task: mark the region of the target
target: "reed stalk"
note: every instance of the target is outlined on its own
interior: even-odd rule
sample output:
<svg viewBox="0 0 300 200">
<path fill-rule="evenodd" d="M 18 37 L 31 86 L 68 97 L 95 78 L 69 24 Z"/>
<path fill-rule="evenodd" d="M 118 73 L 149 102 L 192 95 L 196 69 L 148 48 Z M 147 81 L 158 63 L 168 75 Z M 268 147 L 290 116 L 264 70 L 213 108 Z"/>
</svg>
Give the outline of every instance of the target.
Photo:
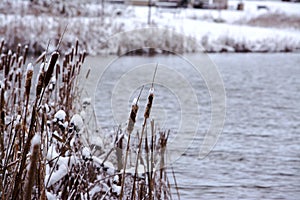
<svg viewBox="0 0 300 200">
<path fill-rule="evenodd" d="M 135 171 L 133 179 L 133 185 L 131 195 L 131 200 L 132 200 L 135 198 L 136 182 L 138 171 L 138 165 L 141 154 L 141 150 L 143 138 L 144 137 L 145 129 L 147 124 L 147 120 L 150 116 L 150 114 L 153 102 L 154 96 L 154 89 L 153 84 L 154 86 L 154 81 L 158 65 L 157 63 L 154 73 L 151 87 L 149 91 L 149 92 L 147 105 L 144 114 L 144 121 L 142 127 L 141 137 L 139 139 L 139 143 L 137 149 L 137 156 L 135 166 Z M 149 190 L 149 194 L 152 199 L 152 197 L 151 192 L 153 191 Z M 152 187 L 150 186 L 149 186 L 150 188 Z"/>
<path fill-rule="evenodd" d="M 119 199 L 122 200 L 123 196 L 125 181 L 125 175 L 127 163 L 128 156 L 130 148 L 130 144 L 131 134 L 134 128 L 134 127 L 136 120 L 137 113 L 139 108 L 138 103 L 140 97 L 144 87 L 143 85 L 142 87 L 139 94 L 137 98 L 133 101 L 131 110 L 129 119 L 127 128 L 128 138 L 126 150 L 126 153 L 125 158 L 123 171 L 121 185 L 121 189 Z"/>
<path fill-rule="evenodd" d="M 79 51 L 80 42 L 76 41 L 75 47 L 62 58 L 64 62 L 60 63 L 58 49 L 50 54 L 43 52 L 32 64 L 24 65 L 32 60 L 27 59 L 28 46 L 17 45 L 16 52 L 11 51 L 4 55 L 4 42 L 0 43 L 1 60 L 0 65 L 1 78 L 0 91 L 0 156 L 2 160 L 0 167 L 0 187 L 1 199 L 47 199 L 47 195 L 51 194 L 60 199 L 78 199 L 82 197 L 93 199 L 109 198 L 114 199 L 156 199 L 160 185 L 163 189 L 168 190 L 166 175 L 163 169 L 161 185 L 157 184 L 158 172 L 154 171 L 154 167 L 158 162 L 154 154 L 155 150 L 163 148 L 155 129 L 153 119 L 151 123 L 151 139 L 148 138 L 147 122 L 150 117 L 154 97 L 153 86 L 153 80 L 144 114 L 144 120 L 141 133 L 138 137 L 138 141 L 131 141 L 135 128 L 139 107 L 138 105 L 143 88 L 132 105 L 126 129 L 118 128 L 115 142 L 111 136 L 111 143 L 116 145 L 112 149 L 101 154 L 101 158 L 96 159 L 96 156 L 91 153 L 82 153 L 90 146 L 83 146 L 82 135 L 90 132 L 86 126 L 86 119 L 82 119 L 85 126 L 80 129 L 70 123 L 72 116 L 81 112 L 82 106 L 79 99 L 78 78 L 87 54 L 85 51 Z M 133 170 L 134 174 L 128 173 L 127 167 L 132 166 L 128 162 L 129 151 L 135 152 L 137 150 L 136 164 Z M 144 166 L 146 173 L 146 179 L 137 175 L 139 163 Z M 63 119 L 54 118 L 59 110 L 65 111 Z M 127 147 L 124 146 L 123 134 L 128 134 Z M 41 135 L 39 143 L 34 142 L 36 133 Z M 39 63 L 40 70 L 36 75 L 33 69 Z M 162 193 L 166 198 L 170 197 L 169 191 Z M 36 76 L 37 80 L 34 89 L 32 79 Z M 90 70 L 83 77 L 89 79 Z M 117 170 L 112 172 L 111 165 L 115 166 Z M 118 181 L 113 180 L 114 175 L 119 177 Z M 146 153 L 146 159 L 142 158 L 142 153 Z M 113 153 L 117 148 L 117 158 Z M 62 174 L 57 181 L 52 180 Z M 65 167 L 66 172 L 58 171 Z M 95 189 L 100 191 L 94 193 Z"/>
<path fill-rule="evenodd" d="M 30 200 L 32 199 L 31 194 L 32 196 L 32 190 L 34 183 L 36 180 L 36 179 L 37 163 L 39 159 L 39 149 L 40 147 L 39 143 L 33 145 L 33 150 L 30 159 L 30 165 L 29 170 L 27 174 L 27 182 L 25 186 L 25 192 L 24 199 L 26 200 Z"/>
</svg>

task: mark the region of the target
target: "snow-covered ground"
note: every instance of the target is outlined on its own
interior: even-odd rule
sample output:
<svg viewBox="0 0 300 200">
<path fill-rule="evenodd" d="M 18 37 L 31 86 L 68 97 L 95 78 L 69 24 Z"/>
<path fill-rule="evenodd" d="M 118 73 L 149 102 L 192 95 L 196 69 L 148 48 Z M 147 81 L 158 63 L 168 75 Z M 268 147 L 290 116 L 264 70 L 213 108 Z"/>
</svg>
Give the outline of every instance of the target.
<svg viewBox="0 0 300 200">
<path fill-rule="evenodd" d="M 104 5 L 104 16 L 102 15 L 103 11 L 101 5 L 80 7 L 81 12 L 76 12 L 76 8 L 72 5 L 69 10 L 65 6 L 64 15 L 60 16 L 56 13 L 51 15 L 49 10 L 44 11 L 43 15 L 34 15 L 33 11 L 23 16 L 26 9 L 30 11 L 31 7 L 27 4 L 22 10 L 18 5 L 19 12 L 0 14 L 0 37 L 4 37 L 9 47 L 13 47 L 17 42 L 26 43 L 38 53 L 46 48 L 50 39 L 50 49 L 54 49 L 66 25 L 68 25 L 68 30 L 62 45 L 68 48 L 70 44 L 74 43 L 74 39 L 79 39 L 81 46 L 87 50 L 90 54 L 110 54 L 123 53 L 137 46 L 142 47 L 150 45 L 147 40 L 151 39 L 153 46 L 163 48 L 170 43 L 177 49 L 170 49 L 178 52 L 179 47 L 185 52 L 191 52 L 199 50 L 201 45 L 207 52 L 275 52 L 300 51 L 300 28 L 294 24 L 300 24 L 300 3 L 290 3 L 278 1 L 244 1 L 244 11 L 236 11 L 237 5 L 240 1 L 229 1 L 229 10 L 209 10 L 186 8 L 170 9 L 153 7 L 151 10 L 151 25 L 147 24 L 148 18 L 148 7 L 121 5 Z M 293 24 L 289 24 L 286 20 L 280 21 L 284 26 L 274 26 L 265 22 L 258 26 L 248 23 L 251 20 L 260 20 L 260 15 L 273 20 L 275 14 L 285 19 L 295 19 Z M 142 31 L 134 31 L 134 30 L 148 27 L 158 27 L 162 29 L 178 33 L 176 34 L 158 34 L 150 35 Z M 132 35 L 123 39 L 128 41 L 107 43 L 107 39 L 114 35 L 125 31 L 132 31 Z M 189 42 L 185 42 L 187 38 L 192 38 L 196 40 L 197 45 L 193 45 Z M 165 37 L 165 42 L 161 43 L 161 37 Z M 63 8 L 63 6 L 57 6 L 58 10 Z M 262 10 L 257 8 L 262 6 Z M 157 41 L 158 44 L 153 44 Z"/>
<path fill-rule="evenodd" d="M 273 52 L 282 51 L 292 51 L 300 49 L 300 30 L 293 27 L 287 27 L 284 29 L 279 29 L 275 27 L 256 27 L 247 25 L 247 21 L 260 16 L 276 13 L 288 17 L 298 17 L 300 22 L 300 4 L 276 2 L 256 1 L 245 1 L 245 11 L 236 11 L 238 1 L 229 1 L 229 10 L 224 10 L 220 11 L 216 10 L 184 9 L 170 10 L 155 8 L 152 11 L 152 23 L 159 27 L 172 29 L 181 34 L 194 37 L 208 51 L 218 52 L 221 51 L 250 51 L 255 52 L 260 51 L 264 52 L 269 51 Z M 134 7 L 135 18 L 129 20 L 120 19 L 125 24 L 126 30 L 133 30 L 137 27 L 132 24 L 142 24 L 147 21 L 148 7 Z M 266 9 L 257 9 L 257 6 L 266 6 Z"/>
</svg>

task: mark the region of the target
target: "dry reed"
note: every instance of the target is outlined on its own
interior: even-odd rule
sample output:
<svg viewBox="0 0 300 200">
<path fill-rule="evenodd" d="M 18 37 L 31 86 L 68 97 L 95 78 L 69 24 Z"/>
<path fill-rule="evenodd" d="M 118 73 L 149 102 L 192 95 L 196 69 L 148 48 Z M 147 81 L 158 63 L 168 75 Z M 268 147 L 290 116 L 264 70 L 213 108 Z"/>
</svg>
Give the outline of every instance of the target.
<svg viewBox="0 0 300 200">
<path fill-rule="evenodd" d="M 46 51 L 32 64 L 27 64 L 27 57 L 28 47 L 18 46 L 15 53 L 11 51 L 3 51 L 5 42 L 1 41 L 0 46 L 1 59 L 0 66 L 1 77 L 0 86 L 0 155 L 2 162 L 0 166 L 0 178 L 1 184 L 0 189 L 1 199 L 46 199 L 52 197 L 59 199 L 129 199 L 171 199 L 170 186 L 166 174 L 164 162 L 164 158 L 168 132 L 157 132 L 153 121 L 151 121 L 151 138 L 149 142 L 147 135 L 147 119 L 149 119 L 154 96 L 152 83 L 144 116 L 144 121 L 141 134 L 137 141 L 131 141 L 130 137 L 134 131 L 139 108 L 138 103 L 143 89 L 132 105 L 127 128 L 123 131 L 120 126 L 116 132 L 114 143 L 115 147 L 108 151 L 104 151 L 99 158 L 92 154 L 92 147 L 83 145 L 83 136 L 89 132 L 86 122 L 78 113 L 83 109 L 80 98 L 78 83 L 81 69 L 87 53 L 79 50 L 79 41 L 70 52 L 64 54 L 60 63 L 58 51 L 54 51 L 48 59 Z M 136 152 L 135 165 L 131 166 L 128 162 L 129 154 Z M 34 138 L 37 134 L 41 135 L 37 142 Z M 126 145 L 124 141 L 126 133 L 128 136 Z M 36 65 L 40 65 L 40 69 L 35 71 Z M 90 71 L 83 77 L 88 79 Z M 139 169 L 140 164 L 145 170 Z M 160 170 L 154 169 L 160 165 Z M 112 152 L 116 151 L 116 158 Z M 142 154 L 146 154 L 144 159 Z"/>
</svg>

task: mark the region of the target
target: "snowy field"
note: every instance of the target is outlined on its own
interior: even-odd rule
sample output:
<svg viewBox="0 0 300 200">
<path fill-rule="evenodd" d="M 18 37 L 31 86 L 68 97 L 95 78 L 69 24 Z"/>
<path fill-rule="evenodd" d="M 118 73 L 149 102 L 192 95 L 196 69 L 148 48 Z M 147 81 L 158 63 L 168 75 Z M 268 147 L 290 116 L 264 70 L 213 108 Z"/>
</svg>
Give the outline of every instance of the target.
<svg viewBox="0 0 300 200">
<path fill-rule="evenodd" d="M 285 24 L 284 29 L 275 27 L 269 27 L 268 24 L 262 24 L 265 26 L 253 26 L 247 25 L 247 22 L 261 16 L 270 15 L 271 20 L 274 20 L 271 15 L 275 13 L 286 18 L 297 18 L 300 25 L 300 4 L 276 2 L 254 1 L 245 1 L 245 11 L 238 11 L 234 10 L 237 6 L 238 1 L 229 1 L 229 10 L 224 10 L 220 11 L 216 10 L 184 9 L 179 9 L 175 11 L 159 9 L 153 9 L 152 23 L 160 27 L 173 29 L 182 34 L 194 37 L 202 44 L 207 51 L 217 52 L 224 51 L 233 51 L 269 52 L 290 51 L 299 50 L 300 44 L 300 28 Z M 129 21 L 123 20 L 127 30 L 136 28 L 131 24 L 141 24 L 147 20 L 148 7 L 134 7 L 135 17 Z M 262 5 L 266 6 L 268 9 L 256 9 Z"/>
<path fill-rule="evenodd" d="M 228 10 L 208 10 L 187 8 L 169 9 L 152 7 L 151 12 L 151 25 L 148 24 L 148 7 L 134 7 L 126 5 L 114 5 L 104 4 L 104 11 L 100 5 L 79 5 L 76 9 L 75 5 L 68 6 L 58 5 L 47 11 L 42 10 L 44 14 L 39 14 L 37 7 L 32 8 L 28 3 L 12 3 L 13 12 L 4 12 L 3 4 L 0 16 L 0 36 L 8 42 L 7 47 L 13 47 L 18 43 L 27 44 L 38 53 L 47 48 L 48 43 L 50 39 L 50 49 L 54 49 L 58 42 L 58 38 L 62 35 L 64 28 L 68 25 L 68 30 L 62 45 L 68 47 L 73 43 L 75 39 L 79 39 L 81 46 L 91 54 L 114 54 L 132 49 L 132 41 L 142 47 L 148 45 L 147 41 L 150 36 L 154 43 L 159 42 L 161 37 L 167 38 L 166 42 L 158 45 L 151 43 L 162 48 L 171 42 L 175 46 L 181 46 L 183 52 L 193 52 L 203 48 L 208 52 L 281 52 L 300 51 L 300 3 L 292 3 L 276 1 L 244 1 L 244 11 L 236 11 L 238 1 L 229 1 Z M 165 35 L 137 35 L 145 32 L 139 32 L 132 34 L 132 38 L 126 38 L 127 42 L 109 44 L 106 40 L 113 35 L 126 31 L 131 31 L 147 27 L 159 27 L 170 31 Z M 184 41 L 186 37 L 196 39 L 197 46 Z M 170 34 L 173 30 L 183 38 L 178 40 L 178 35 Z M 57 12 L 63 9 L 64 15 Z"/>
</svg>

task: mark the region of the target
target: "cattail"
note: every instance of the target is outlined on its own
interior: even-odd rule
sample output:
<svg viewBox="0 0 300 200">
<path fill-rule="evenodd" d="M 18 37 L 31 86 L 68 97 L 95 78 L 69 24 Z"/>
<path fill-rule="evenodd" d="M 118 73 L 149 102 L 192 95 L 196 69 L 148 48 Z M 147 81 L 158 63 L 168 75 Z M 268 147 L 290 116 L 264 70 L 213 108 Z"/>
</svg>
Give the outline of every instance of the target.
<svg viewBox="0 0 300 200">
<path fill-rule="evenodd" d="M 70 54 L 71 58 L 70 56 L 70 61 L 73 62 L 74 51 L 74 47 L 73 46 Z"/>
<path fill-rule="evenodd" d="M 58 80 L 60 72 L 61 67 L 58 63 L 56 66 L 56 79 Z"/>
<path fill-rule="evenodd" d="M 152 86 L 149 91 L 148 101 L 144 115 L 144 118 L 147 119 L 149 118 L 151 110 L 154 97 L 154 89 Z"/>
<path fill-rule="evenodd" d="M 8 52 L 10 53 L 6 56 L 5 55 L 5 60 L 4 64 L 5 62 L 4 71 L 4 76 L 7 77 L 10 69 L 10 63 L 9 65 L 10 61 L 10 55 L 11 51 Z"/>
<path fill-rule="evenodd" d="M 78 47 L 79 43 L 77 38 L 75 48 L 75 56 L 77 56 L 78 51 Z"/>
<path fill-rule="evenodd" d="M 30 159 L 30 166 L 29 170 L 27 174 L 27 182 L 25 186 L 25 192 L 24 199 L 27 200 L 31 200 L 32 189 L 34 184 L 35 180 L 36 173 L 37 163 L 39 159 L 40 140 L 40 136 L 39 135 L 35 135 L 32 140 L 32 153 Z"/>
<path fill-rule="evenodd" d="M 40 72 L 39 72 L 37 84 L 36 89 L 36 96 L 38 99 L 40 95 L 43 88 L 44 79 L 45 75 L 44 66 L 46 64 L 42 63 L 40 67 Z"/>
<path fill-rule="evenodd" d="M 86 51 L 83 51 L 82 64 L 84 62 L 87 54 Z"/>
<path fill-rule="evenodd" d="M 129 135 L 130 134 L 131 134 L 134 128 L 134 125 L 136 121 L 136 118 L 139 107 L 137 103 L 137 99 L 136 97 L 133 101 L 130 115 L 127 129 Z"/>
<path fill-rule="evenodd" d="M 20 56 L 21 50 L 21 44 L 19 42 L 17 49 L 17 54 L 16 52 L 17 58 Z"/>
<path fill-rule="evenodd" d="M 134 123 L 135 125 L 137 113 L 139 108 L 138 103 L 140 97 L 144 86 L 143 86 L 140 91 L 139 96 L 133 100 L 132 105 L 131 113 L 130 113 L 128 125 L 127 129 L 128 133 L 128 137 L 126 153 L 125 158 L 123 171 L 121 184 L 120 199 L 122 199 L 124 190 L 125 180 L 125 174 L 127 162 L 129 150 L 130 144 L 130 137 L 132 132 L 134 128 Z"/>
<path fill-rule="evenodd" d="M 23 66 L 26 62 L 26 59 L 28 51 L 28 45 L 26 45 L 25 48 L 23 56 L 24 60 L 23 58 Z"/>
<path fill-rule="evenodd" d="M 89 68 L 86 74 L 85 78 L 88 79 L 91 69 Z"/>
<path fill-rule="evenodd" d="M 27 99 L 29 97 L 30 93 L 31 81 L 33 74 L 33 66 L 30 62 L 27 67 L 26 77 L 25 84 L 25 96 L 27 96 Z"/>
<path fill-rule="evenodd" d="M 154 86 L 154 81 L 156 74 L 158 66 L 158 63 L 157 63 L 153 76 L 152 84 L 150 89 L 149 92 L 148 100 L 146 108 L 144 115 L 144 120 L 146 121 L 144 121 L 145 123 L 148 118 L 149 118 L 151 110 L 154 97 L 154 89 L 153 84 Z"/>
<path fill-rule="evenodd" d="M 2 39 L 0 45 L 0 54 L 2 54 L 2 50 L 4 45 L 4 39 Z"/>
<path fill-rule="evenodd" d="M 44 81 L 44 87 L 46 87 L 49 83 L 53 73 L 55 65 L 58 59 L 59 53 L 56 51 L 52 53 L 48 66 Z"/>
<path fill-rule="evenodd" d="M 18 59 L 18 68 L 21 69 L 23 61 L 24 57 L 23 59 L 23 56 L 20 56 Z"/>
<path fill-rule="evenodd" d="M 11 66 L 13 66 L 15 61 L 16 61 L 17 57 L 17 54 L 15 52 L 12 57 L 11 64 Z"/>
<path fill-rule="evenodd" d="M 5 127 L 5 110 L 3 108 L 4 104 L 1 103 L 4 103 L 4 89 L 2 88 L 0 89 L 1 91 L 1 97 L 0 114 L 0 129 L 1 133 L 4 133 Z M 3 159 L 5 155 L 4 138 L 4 134 L 0 134 L 0 148 L 1 154 L 0 152 L 0 157 L 3 161 Z"/>
<path fill-rule="evenodd" d="M 1 85 L 0 92 L 1 90 L 0 103 L 1 103 L 0 108 L 0 127 L 1 129 L 4 128 L 5 124 L 5 112 L 4 108 L 5 102 L 5 91 L 3 87 Z"/>
</svg>

